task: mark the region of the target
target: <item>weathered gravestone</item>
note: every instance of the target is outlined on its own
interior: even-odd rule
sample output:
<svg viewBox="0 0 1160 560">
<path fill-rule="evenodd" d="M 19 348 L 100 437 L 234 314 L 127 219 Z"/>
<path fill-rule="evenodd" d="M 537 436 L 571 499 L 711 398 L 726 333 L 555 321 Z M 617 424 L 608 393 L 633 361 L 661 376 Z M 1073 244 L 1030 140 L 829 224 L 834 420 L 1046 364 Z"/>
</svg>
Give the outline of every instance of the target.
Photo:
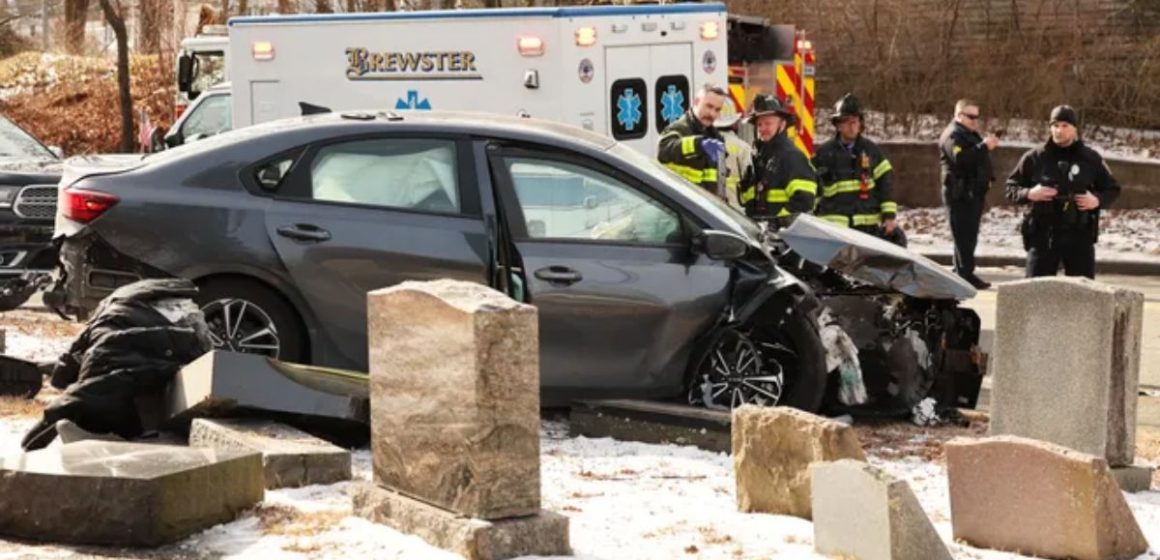
<svg viewBox="0 0 1160 560">
<path fill-rule="evenodd" d="M 374 481 L 379 488 L 368 488 L 355 503 L 358 513 L 405 531 L 415 532 L 414 514 L 439 517 L 422 536 L 434 544 L 466 554 L 471 558 L 501 558 L 524 554 L 566 554 L 568 550 L 567 519 L 540 511 L 539 404 L 539 351 L 537 311 L 480 284 L 445 280 L 421 283 L 411 282 L 370 293 L 368 305 L 372 442 Z M 501 548 L 475 546 L 479 541 L 507 540 Z M 520 535 L 515 542 L 501 535 Z M 436 507 L 424 507 L 414 499 Z"/>
<path fill-rule="evenodd" d="M 292 427 L 274 422 L 254 419 L 194 419 L 189 436 L 189 446 L 239 450 L 262 453 L 266 489 L 270 489 L 332 483 L 351 479 L 351 457 L 350 452 Z"/>
<path fill-rule="evenodd" d="M 231 450 L 198 449 L 176 446 L 99 441 L 84 441 L 7 457 L 0 464 L 0 534 L 10 537 L 61 543 L 152 547 L 184 538 L 193 533 L 227 521 L 265 498 L 260 454 Z"/>
<path fill-rule="evenodd" d="M 979 547 L 1010 551 L 1046 558 L 1073 558 L 1079 560 L 1117 560 L 1134 558 L 1148 550 L 1148 545 L 1122 493 L 1112 478 L 1105 460 L 1101 457 L 1070 450 L 1057 445 L 1013 436 L 1001 436 L 983 439 L 956 438 L 945 445 L 954 537 Z"/>
<path fill-rule="evenodd" d="M 166 416 L 170 422 L 189 423 L 194 417 L 232 414 L 238 409 L 260 410 L 363 423 L 368 423 L 368 394 L 366 377 L 356 373 L 282 362 L 257 355 L 213 350 L 182 368 L 168 388 L 166 396 Z"/>
<path fill-rule="evenodd" d="M 866 560 L 951 560 L 951 555 L 928 518 L 908 484 L 866 463 L 852 460 L 843 460 L 835 462 L 815 463 L 811 467 L 815 550 L 828 556 Z"/>
<path fill-rule="evenodd" d="M 1105 458 L 1112 467 L 1130 466 L 1134 460 L 1136 413 L 1143 302 L 1143 294 L 1084 279 L 1070 278 L 1042 278 L 1003 284 L 998 287 L 996 325 L 992 370 L 995 377 L 991 397 L 991 434 L 1020 436 L 1048 442 Z"/>
<path fill-rule="evenodd" d="M 810 519 L 812 514 L 810 472 L 810 463 L 848 459 L 865 461 L 863 449 L 851 427 L 835 421 L 787 407 L 764 407 L 744 405 L 733 410 L 732 429 L 732 449 L 737 490 L 738 510 L 744 512 L 782 514 Z"/>
</svg>

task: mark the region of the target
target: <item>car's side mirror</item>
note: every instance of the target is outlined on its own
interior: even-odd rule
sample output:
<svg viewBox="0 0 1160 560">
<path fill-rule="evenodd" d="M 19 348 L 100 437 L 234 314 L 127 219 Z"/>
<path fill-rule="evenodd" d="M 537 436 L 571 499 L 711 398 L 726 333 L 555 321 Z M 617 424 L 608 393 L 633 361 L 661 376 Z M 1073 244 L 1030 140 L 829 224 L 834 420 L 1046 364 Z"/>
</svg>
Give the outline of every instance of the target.
<svg viewBox="0 0 1160 560">
<path fill-rule="evenodd" d="M 194 66 L 193 58 L 188 54 L 182 54 L 178 59 L 178 73 L 177 80 L 178 90 L 182 92 L 189 92 L 193 82 Z"/>
<path fill-rule="evenodd" d="M 742 258 L 749 250 L 751 245 L 749 241 L 743 237 L 729 232 L 714 230 L 705 230 L 695 238 L 694 244 L 702 252 L 711 259 L 727 261 Z"/>
<path fill-rule="evenodd" d="M 64 159 L 64 153 L 63 149 L 59 146 L 49 146 L 48 149 L 53 155 L 59 159 Z"/>
</svg>

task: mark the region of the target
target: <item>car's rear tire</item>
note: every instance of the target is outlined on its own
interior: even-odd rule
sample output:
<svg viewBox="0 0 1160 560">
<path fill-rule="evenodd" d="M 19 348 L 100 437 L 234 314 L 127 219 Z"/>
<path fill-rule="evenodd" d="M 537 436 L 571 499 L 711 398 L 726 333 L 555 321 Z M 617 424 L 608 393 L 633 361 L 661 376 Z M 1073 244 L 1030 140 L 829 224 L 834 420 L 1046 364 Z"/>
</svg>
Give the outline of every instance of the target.
<svg viewBox="0 0 1160 560">
<path fill-rule="evenodd" d="M 304 362 L 308 357 L 305 330 L 299 315 L 280 294 L 260 282 L 236 278 L 221 278 L 199 283 L 199 293 L 196 299 L 206 316 L 216 349 L 259 354 L 289 362 Z"/>
</svg>

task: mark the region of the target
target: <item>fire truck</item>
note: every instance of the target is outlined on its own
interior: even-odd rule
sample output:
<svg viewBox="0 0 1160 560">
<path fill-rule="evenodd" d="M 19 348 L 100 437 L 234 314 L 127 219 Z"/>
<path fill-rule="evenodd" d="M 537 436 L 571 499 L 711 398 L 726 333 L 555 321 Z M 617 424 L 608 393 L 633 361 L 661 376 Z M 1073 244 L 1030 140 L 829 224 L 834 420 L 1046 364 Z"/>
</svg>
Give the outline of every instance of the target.
<svg viewBox="0 0 1160 560">
<path fill-rule="evenodd" d="M 729 14 L 727 23 L 728 51 L 728 78 L 731 106 L 726 109 L 744 113 L 758 94 L 773 94 L 795 110 L 798 125 L 789 131 L 795 143 L 807 155 L 813 154 L 815 135 L 815 50 L 805 31 L 788 24 L 772 24 L 765 18 Z M 744 134 L 752 138 L 752 130 L 743 129 Z"/>
</svg>

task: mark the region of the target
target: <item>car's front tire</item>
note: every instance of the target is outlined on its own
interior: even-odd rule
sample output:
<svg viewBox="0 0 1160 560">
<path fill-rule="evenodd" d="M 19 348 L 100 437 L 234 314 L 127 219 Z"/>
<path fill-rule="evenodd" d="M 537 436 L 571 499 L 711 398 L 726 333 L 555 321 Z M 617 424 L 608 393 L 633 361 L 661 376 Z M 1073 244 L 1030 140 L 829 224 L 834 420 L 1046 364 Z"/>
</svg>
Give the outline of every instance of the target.
<svg viewBox="0 0 1160 560">
<path fill-rule="evenodd" d="M 308 357 L 304 327 L 297 313 L 280 294 L 259 282 L 236 278 L 210 279 L 199 284 L 198 303 L 206 317 L 214 344 L 215 349 L 258 354 L 289 362 L 304 362 Z"/>
<path fill-rule="evenodd" d="M 789 406 L 809 412 L 817 412 L 821 407 L 826 387 L 825 351 L 807 300 L 802 300 L 780 325 L 745 328 L 733 326 L 721 327 L 715 332 L 691 370 L 687 399 L 690 404 L 718 408 L 734 408 L 743 404 L 766 406 Z"/>
</svg>

